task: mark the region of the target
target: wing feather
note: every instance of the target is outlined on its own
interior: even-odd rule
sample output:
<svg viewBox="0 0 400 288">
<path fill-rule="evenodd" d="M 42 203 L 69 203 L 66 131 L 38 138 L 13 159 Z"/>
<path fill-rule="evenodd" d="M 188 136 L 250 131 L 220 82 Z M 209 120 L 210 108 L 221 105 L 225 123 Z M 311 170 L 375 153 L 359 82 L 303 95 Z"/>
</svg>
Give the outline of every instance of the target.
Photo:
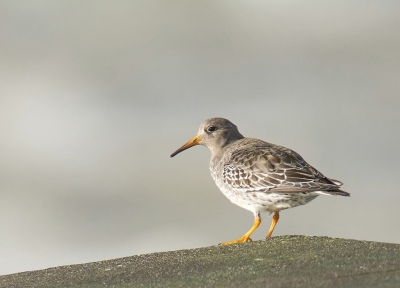
<svg viewBox="0 0 400 288">
<path fill-rule="evenodd" d="M 311 166 L 297 153 L 287 148 L 270 144 L 269 146 L 249 148 L 238 150 L 231 154 L 229 161 L 223 168 L 222 176 L 223 182 L 233 188 L 244 192 L 287 193 L 322 191 L 334 191 L 346 193 L 338 188 L 343 184 L 339 181 L 328 178 Z"/>
</svg>

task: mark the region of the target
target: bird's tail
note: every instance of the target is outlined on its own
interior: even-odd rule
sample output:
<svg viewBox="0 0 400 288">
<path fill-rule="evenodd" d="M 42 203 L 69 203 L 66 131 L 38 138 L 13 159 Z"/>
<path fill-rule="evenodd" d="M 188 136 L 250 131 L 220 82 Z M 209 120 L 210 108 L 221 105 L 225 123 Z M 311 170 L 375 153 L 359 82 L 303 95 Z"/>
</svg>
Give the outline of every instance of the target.
<svg viewBox="0 0 400 288">
<path fill-rule="evenodd" d="M 319 194 L 328 195 L 341 196 L 350 197 L 350 193 L 347 192 L 339 189 L 335 190 L 321 191 L 316 192 Z"/>
<path fill-rule="evenodd" d="M 327 178 L 325 179 L 327 179 L 333 183 L 338 186 L 342 186 L 343 184 L 344 183 L 340 181 L 335 179 L 325 177 Z"/>
</svg>

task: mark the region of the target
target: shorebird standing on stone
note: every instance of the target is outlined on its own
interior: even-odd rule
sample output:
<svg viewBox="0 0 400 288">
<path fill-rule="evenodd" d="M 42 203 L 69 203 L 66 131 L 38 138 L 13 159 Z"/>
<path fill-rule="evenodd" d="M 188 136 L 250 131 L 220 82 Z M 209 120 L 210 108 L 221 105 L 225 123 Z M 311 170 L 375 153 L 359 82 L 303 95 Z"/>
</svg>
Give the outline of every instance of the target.
<svg viewBox="0 0 400 288">
<path fill-rule="evenodd" d="M 203 145 L 209 148 L 211 152 L 210 169 L 212 177 L 223 194 L 233 203 L 254 213 L 255 220 L 251 229 L 237 240 L 220 243 L 226 245 L 252 241 L 250 236 L 257 229 L 261 222 L 260 212 L 267 212 L 274 213 L 267 237 L 271 236 L 279 218 L 279 211 L 308 203 L 320 195 L 331 195 L 350 196 L 350 193 L 340 190 L 341 182 L 327 177 L 311 166 L 298 154 L 290 149 L 260 140 L 251 138 L 245 138 L 233 123 L 226 119 L 220 118 L 210 118 L 201 124 L 197 135 L 172 154 L 171 157 L 195 145 Z"/>
</svg>

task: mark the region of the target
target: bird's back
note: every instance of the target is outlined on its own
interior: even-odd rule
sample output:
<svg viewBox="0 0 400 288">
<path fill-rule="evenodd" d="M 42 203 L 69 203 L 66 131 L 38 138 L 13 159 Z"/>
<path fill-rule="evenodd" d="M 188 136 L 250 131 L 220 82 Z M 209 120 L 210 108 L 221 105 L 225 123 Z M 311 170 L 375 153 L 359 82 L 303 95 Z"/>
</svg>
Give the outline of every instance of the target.
<svg viewBox="0 0 400 288">
<path fill-rule="evenodd" d="M 347 192 L 340 190 L 341 182 L 326 177 L 320 172 L 309 164 L 296 152 L 288 148 L 252 138 L 244 138 L 230 144 L 224 151 L 223 156 L 215 168 L 215 176 L 219 178 L 219 182 L 228 188 L 244 192 L 285 193 L 313 192 L 318 191 L 334 195 L 350 196 Z"/>
</svg>

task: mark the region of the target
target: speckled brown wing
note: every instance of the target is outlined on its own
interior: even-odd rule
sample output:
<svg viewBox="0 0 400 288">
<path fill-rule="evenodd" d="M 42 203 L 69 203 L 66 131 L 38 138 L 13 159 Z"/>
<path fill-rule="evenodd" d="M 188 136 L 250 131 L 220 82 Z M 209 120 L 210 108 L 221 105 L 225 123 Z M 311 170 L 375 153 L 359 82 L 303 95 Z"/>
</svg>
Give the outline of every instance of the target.
<svg viewBox="0 0 400 288">
<path fill-rule="evenodd" d="M 328 178 L 311 166 L 297 153 L 287 148 L 267 143 L 262 147 L 255 147 L 237 150 L 231 154 L 230 158 L 223 167 L 222 178 L 225 184 L 237 190 L 245 192 L 286 193 L 321 191 L 326 191 L 332 194 L 338 194 L 348 196 L 349 194 L 339 189 L 341 182 Z"/>
</svg>

